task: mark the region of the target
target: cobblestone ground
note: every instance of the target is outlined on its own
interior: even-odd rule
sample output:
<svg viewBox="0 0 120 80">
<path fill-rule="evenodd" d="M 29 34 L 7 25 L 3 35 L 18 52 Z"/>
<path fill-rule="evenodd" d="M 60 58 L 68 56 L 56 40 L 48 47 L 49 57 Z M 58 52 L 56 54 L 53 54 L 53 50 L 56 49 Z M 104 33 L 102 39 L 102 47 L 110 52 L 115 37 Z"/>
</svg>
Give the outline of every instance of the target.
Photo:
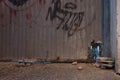
<svg viewBox="0 0 120 80">
<path fill-rule="evenodd" d="M 29 66 L 20 65 L 17 63 L 2 63 L 1 61 L 0 66 L 0 80 L 120 80 L 120 76 L 115 74 L 116 73 L 112 70 L 105 70 L 94 67 L 92 64 L 79 64 L 75 65 L 67 64 L 35 64 L 30 66 L 28 65 Z M 78 68 L 79 66 L 83 67 L 83 70 L 78 70 Z"/>
</svg>

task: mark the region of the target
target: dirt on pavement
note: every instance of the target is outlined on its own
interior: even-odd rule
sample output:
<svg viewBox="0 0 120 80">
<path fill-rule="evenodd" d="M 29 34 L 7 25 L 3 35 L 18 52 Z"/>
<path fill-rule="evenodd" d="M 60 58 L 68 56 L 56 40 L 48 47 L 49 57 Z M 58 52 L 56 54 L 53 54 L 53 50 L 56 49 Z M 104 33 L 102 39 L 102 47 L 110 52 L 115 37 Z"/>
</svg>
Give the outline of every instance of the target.
<svg viewBox="0 0 120 80">
<path fill-rule="evenodd" d="M 26 65 L 22 65 L 15 62 L 0 62 L 0 80 L 120 80 L 120 76 L 115 74 L 114 70 L 110 69 L 109 70 L 97 68 L 92 64 L 80 63 L 76 65 L 73 65 L 69 63 L 70 64 L 66 63 L 62 63 L 48 64 L 40 64 Z M 80 69 L 79 71 L 78 67 L 82 67 L 81 71 Z"/>
</svg>

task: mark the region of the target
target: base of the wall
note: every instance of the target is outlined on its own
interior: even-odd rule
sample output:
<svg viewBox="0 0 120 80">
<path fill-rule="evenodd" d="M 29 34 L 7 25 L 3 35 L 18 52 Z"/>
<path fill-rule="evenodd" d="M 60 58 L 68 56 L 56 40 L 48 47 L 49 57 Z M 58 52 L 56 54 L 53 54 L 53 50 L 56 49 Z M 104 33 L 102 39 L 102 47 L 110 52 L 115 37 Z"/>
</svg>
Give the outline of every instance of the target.
<svg viewBox="0 0 120 80">
<path fill-rule="evenodd" d="M 118 69 L 119 70 L 115 73 L 119 75 L 120 75 L 120 69 Z"/>
<path fill-rule="evenodd" d="M 38 62 L 40 61 L 45 62 L 58 63 L 71 63 L 77 61 L 79 63 L 95 63 L 96 61 L 92 59 L 44 59 L 36 58 L 38 59 L 21 59 L 24 61 L 25 60 L 26 61 L 27 60 L 27 62 L 32 61 L 36 60 L 34 61 Z M 18 62 L 20 60 L 16 59 L 0 59 L 0 62 Z"/>
</svg>

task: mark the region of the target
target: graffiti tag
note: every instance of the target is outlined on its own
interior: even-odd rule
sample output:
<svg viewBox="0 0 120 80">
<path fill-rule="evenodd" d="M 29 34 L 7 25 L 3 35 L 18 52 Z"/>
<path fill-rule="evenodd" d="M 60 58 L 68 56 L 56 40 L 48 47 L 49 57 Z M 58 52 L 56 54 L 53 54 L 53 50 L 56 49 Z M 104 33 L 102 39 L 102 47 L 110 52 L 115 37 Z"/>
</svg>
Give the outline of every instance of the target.
<svg viewBox="0 0 120 80">
<path fill-rule="evenodd" d="M 47 16 L 46 15 L 46 20 L 48 20 L 48 16 L 49 17 L 51 21 L 55 20 L 56 18 L 60 20 L 60 22 L 58 26 L 56 28 L 57 30 L 61 28 L 62 30 L 67 31 L 67 33 L 68 37 L 69 37 L 75 34 L 75 32 L 79 31 L 83 18 L 84 14 L 84 12 L 74 12 L 69 10 L 73 10 L 77 8 L 77 5 L 71 2 L 66 3 L 64 6 L 65 10 L 61 8 L 61 0 L 52 0 L 51 3 L 52 5 L 53 3 L 53 7 L 50 6 L 48 9 Z"/>
</svg>

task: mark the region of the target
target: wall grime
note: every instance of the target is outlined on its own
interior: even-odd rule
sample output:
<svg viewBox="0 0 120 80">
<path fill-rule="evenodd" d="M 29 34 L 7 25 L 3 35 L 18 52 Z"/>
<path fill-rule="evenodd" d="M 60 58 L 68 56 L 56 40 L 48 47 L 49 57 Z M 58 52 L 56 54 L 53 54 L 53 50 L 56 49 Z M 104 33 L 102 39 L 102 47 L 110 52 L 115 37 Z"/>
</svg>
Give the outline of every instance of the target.
<svg viewBox="0 0 120 80">
<path fill-rule="evenodd" d="M 59 59 L 81 59 L 86 58 L 88 54 L 87 51 L 89 44 L 92 39 L 101 40 L 101 0 L 46 0 L 17 0 L 3 0 L 0 4 L 0 19 L 2 20 L 1 27 L 0 38 L 1 52 L 0 57 L 3 58 L 18 58 L 16 59 L 23 58 L 32 58 L 51 59 L 55 59 L 59 56 Z"/>
</svg>

